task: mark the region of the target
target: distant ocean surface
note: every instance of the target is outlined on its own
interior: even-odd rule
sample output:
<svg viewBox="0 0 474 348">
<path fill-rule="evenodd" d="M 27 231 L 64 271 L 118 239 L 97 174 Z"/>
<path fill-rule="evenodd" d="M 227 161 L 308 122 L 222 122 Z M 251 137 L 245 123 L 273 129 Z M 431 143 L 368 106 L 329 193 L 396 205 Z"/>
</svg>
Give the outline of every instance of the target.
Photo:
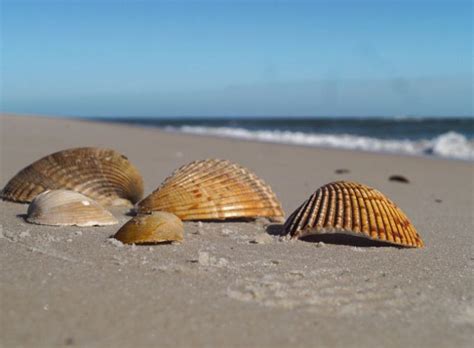
<svg viewBox="0 0 474 348">
<path fill-rule="evenodd" d="M 98 118 L 102 121 L 117 122 L 150 127 L 158 127 L 166 131 L 206 135 L 280 143 L 310 146 L 316 146 L 418 155 L 425 155 L 474 161 L 474 118 L 318 118 L 258 118 L 254 119 L 246 118 L 203 118 L 173 119 L 132 117 L 126 118 L 120 118 Z"/>
</svg>

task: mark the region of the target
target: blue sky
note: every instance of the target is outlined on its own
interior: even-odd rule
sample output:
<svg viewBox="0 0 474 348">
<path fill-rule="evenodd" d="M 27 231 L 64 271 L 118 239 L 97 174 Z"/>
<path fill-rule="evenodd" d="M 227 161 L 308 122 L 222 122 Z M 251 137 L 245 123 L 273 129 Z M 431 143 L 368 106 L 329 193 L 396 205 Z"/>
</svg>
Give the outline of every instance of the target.
<svg viewBox="0 0 474 348">
<path fill-rule="evenodd" d="M 87 116 L 316 116 L 473 115 L 472 1 L 450 0 L 392 0 L 272 1 L 268 0 L 238 1 L 178 1 L 62 0 L 50 1 L 2 0 L 1 110 L 8 112 Z"/>
</svg>

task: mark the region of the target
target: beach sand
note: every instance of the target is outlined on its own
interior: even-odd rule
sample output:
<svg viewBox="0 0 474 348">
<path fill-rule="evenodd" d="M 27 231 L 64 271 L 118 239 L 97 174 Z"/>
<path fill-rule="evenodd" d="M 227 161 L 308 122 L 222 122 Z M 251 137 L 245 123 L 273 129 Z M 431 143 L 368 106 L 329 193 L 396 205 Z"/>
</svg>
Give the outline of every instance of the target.
<svg viewBox="0 0 474 348">
<path fill-rule="evenodd" d="M 356 180 L 379 189 L 399 205 L 415 225 L 427 245 L 421 249 L 326 244 L 300 241 L 286 242 L 269 233 L 265 221 L 221 223 L 185 222 L 185 241 L 181 244 L 146 246 L 124 246 L 108 238 L 129 218 L 125 209 L 115 208 L 113 212 L 120 225 L 101 227 L 51 227 L 28 224 L 23 219 L 27 205 L 1 201 L 0 231 L 0 339 L 2 347 L 157 347 L 315 347 L 468 347 L 474 341 L 473 220 L 474 202 L 473 163 L 459 161 L 293 146 L 166 133 L 158 130 L 73 120 L 4 115 L 0 118 L 1 136 L 1 187 L 22 168 L 43 156 L 62 149 L 80 146 L 110 147 L 126 155 L 143 173 L 146 194 L 150 193 L 176 168 L 193 160 L 214 157 L 232 160 L 250 168 L 274 188 L 288 215 L 322 184 L 341 179 Z M 389 181 L 388 177 L 395 173 L 409 178 L 410 184 Z M 335 170 L 345 168 L 351 172 L 337 175 Z"/>
</svg>

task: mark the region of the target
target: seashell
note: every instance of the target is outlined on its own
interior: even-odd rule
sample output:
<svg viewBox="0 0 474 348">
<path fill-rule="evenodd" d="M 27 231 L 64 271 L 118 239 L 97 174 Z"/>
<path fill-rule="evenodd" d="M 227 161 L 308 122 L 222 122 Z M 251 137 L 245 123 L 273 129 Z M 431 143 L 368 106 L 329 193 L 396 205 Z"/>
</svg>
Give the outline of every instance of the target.
<svg viewBox="0 0 474 348">
<path fill-rule="evenodd" d="M 269 185 L 259 178 L 248 169 L 227 160 L 209 159 L 192 162 L 178 169 L 169 177 L 150 195 L 138 203 L 137 210 L 141 213 L 160 210 L 171 212 L 183 220 L 217 220 L 265 217 L 275 221 L 282 221 L 284 214 L 279 201 Z"/>
<path fill-rule="evenodd" d="M 29 206 L 26 220 L 32 223 L 44 225 L 52 225 L 63 226 L 72 225 L 81 226 L 112 225 L 118 222 L 111 213 L 105 209 L 95 201 L 75 191 L 63 190 L 48 190 L 35 197 Z"/>
<path fill-rule="evenodd" d="M 40 193 L 47 190 L 66 189 L 79 192 L 93 199 L 103 205 L 124 205 L 129 206 L 139 201 L 143 195 L 143 180 L 139 172 L 128 160 L 125 156 L 113 150 L 89 147 L 69 149 L 57 152 L 40 159 L 20 171 L 9 181 L 0 194 L 1 198 L 17 202 L 30 202 Z"/>
<path fill-rule="evenodd" d="M 416 230 L 407 217 L 395 204 L 376 189 L 354 182 L 338 181 L 322 186 L 313 195 L 291 214 L 284 224 L 283 231 L 293 239 L 313 235 L 329 233 L 336 234 L 336 233 L 347 234 L 407 247 L 423 247 L 423 242 Z"/>
<path fill-rule="evenodd" d="M 176 215 L 166 212 L 154 212 L 148 215 L 140 215 L 136 216 L 123 225 L 114 236 L 115 239 L 127 244 L 140 244 L 157 243 L 178 241 L 179 242 L 183 240 L 183 223 Z"/>
<path fill-rule="evenodd" d="M 393 175 L 389 177 L 389 181 L 391 181 L 403 183 L 410 183 L 409 179 L 401 175 Z"/>
</svg>

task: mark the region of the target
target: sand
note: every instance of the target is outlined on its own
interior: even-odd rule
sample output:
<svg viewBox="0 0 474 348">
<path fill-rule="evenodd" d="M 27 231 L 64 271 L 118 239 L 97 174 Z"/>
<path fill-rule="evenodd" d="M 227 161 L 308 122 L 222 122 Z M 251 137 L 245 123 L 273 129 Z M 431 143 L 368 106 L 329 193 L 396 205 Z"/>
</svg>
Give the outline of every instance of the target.
<svg viewBox="0 0 474 348">
<path fill-rule="evenodd" d="M 113 209 L 120 225 L 100 227 L 50 227 L 27 224 L 23 218 L 28 205 L 1 201 L 0 251 L 1 347 L 53 347 L 60 346 L 95 347 L 315 347 L 468 347 L 474 340 L 473 222 L 474 200 L 474 165 L 468 162 L 282 145 L 167 133 L 156 130 L 73 120 L 3 115 L 1 119 L 1 188 L 18 171 L 33 161 L 54 151 L 77 146 L 101 146 L 113 148 L 125 154 L 143 173 L 148 194 L 174 169 L 192 160 L 213 157 L 232 159 L 252 169 L 272 186 L 288 215 L 316 189 L 327 182 L 342 179 L 356 180 L 377 188 L 389 196 L 407 213 L 425 241 L 424 249 L 402 249 L 391 247 L 370 247 L 298 241 L 286 242 L 271 233 L 265 221 L 221 223 L 185 222 L 185 241 L 180 245 L 125 246 L 109 238 L 129 218 L 121 208 Z M 409 184 L 389 181 L 388 177 L 394 173 L 411 179 Z M 349 169 L 350 173 L 336 174 L 336 169 Z"/>
</svg>

